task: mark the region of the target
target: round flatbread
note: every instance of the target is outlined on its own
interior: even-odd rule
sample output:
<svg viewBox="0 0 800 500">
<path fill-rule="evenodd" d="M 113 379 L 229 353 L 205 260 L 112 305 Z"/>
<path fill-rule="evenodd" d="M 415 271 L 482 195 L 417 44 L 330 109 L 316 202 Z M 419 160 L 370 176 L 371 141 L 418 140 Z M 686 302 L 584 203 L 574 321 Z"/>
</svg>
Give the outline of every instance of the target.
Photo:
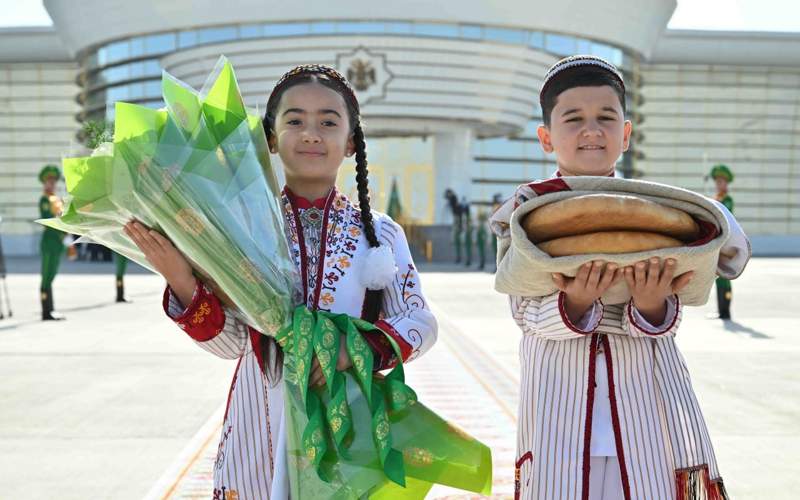
<svg viewBox="0 0 800 500">
<path fill-rule="evenodd" d="M 698 238 L 700 231 L 698 224 L 686 212 L 648 200 L 629 195 L 611 194 L 591 194 L 569 198 L 542 206 L 534 210 L 521 220 L 522 226 L 533 243 L 564 237 L 604 231 L 640 231 L 663 234 L 687 243 Z"/>
<path fill-rule="evenodd" d="M 629 253 L 684 246 L 683 242 L 675 238 L 656 233 L 627 231 L 610 231 L 563 237 L 543 242 L 537 244 L 538 248 L 553 257 L 590 254 L 618 254 Z"/>
</svg>

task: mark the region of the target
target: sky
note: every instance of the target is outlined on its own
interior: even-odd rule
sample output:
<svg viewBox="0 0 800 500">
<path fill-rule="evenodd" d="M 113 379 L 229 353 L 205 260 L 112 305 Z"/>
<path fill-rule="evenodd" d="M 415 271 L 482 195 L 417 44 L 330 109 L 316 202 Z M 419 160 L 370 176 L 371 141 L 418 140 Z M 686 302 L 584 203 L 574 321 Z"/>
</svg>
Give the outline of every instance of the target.
<svg viewBox="0 0 800 500">
<path fill-rule="evenodd" d="M 793 0 L 678 0 L 678 5 L 667 27 L 674 29 L 731 30 L 744 31 L 773 31 L 796 32 L 800 31 L 800 2 Z M 0 27 L 17 26 L 48 26 L 52 24 L 50 19 L 40 0 L 0 0 L 0 11 L 3 15 L 0 19 Z"/>
</svg>

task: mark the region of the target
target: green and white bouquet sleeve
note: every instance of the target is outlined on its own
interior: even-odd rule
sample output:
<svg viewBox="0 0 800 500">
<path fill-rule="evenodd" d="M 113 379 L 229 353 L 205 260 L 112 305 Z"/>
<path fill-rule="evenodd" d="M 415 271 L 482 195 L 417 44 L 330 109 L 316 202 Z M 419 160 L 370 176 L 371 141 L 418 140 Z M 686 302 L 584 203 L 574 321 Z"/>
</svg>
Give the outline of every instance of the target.
<svg viewBox="0 0 800 500">
<path fill-rule="evenodd" d="M 166 235 L 192 263 L 197 273 L 232 305 L 236 306 L 251 324 L 269 336 L 290 321 L 297 281 L 295 268 L 286 242 L 278 182 L 270 165 L 266 139 L 260 117 L 245 108 L 230 63 L 222 57 L 202 90 L 197 92 L 165 72 L 162 79 L 165 108 L 158 110 L 122 102 L 116 104 L 114 142 L 101 144 L 89 157 L 67 158 L 62 162 L 69 196 L 63 217 L 37 221 L 45 225 L 90 238 L 145 266 L 150 267 L 144 256 L 122 230 L 125 223 L 134 218 Z"/>
</svg>

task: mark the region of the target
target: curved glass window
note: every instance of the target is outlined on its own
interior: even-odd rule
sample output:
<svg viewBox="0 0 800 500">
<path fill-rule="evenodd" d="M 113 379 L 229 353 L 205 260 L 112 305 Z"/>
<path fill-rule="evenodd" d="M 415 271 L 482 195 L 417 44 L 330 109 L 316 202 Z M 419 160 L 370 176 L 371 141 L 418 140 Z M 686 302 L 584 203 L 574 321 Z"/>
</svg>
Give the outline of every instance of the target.
<svg viewBox="0 0 800 500">
<path fill-rule="evenodd" d="M 413 24 L 414 33 L 419 35 L 440 37 L 455 38 L 459 37 L 458 25 L 452 25 L 428 23 Z"/>
<path fill-rule="evenodd" d="M 198 31 L 197 41 L 199 44 L 214 43 L 238 39 L 237 29 L 234 27 L 224 27 L 222 28 L 212 28 L 202 29 Z"/>
<path fill-rule="evenodd" d="M 524 44 L 526 32 L 525 31 L 502 28 L 486 27 L 484 30 L 485 39 L 488 40 L 498 41 L 506 43 L 519 44 Z"/>
<path fill-rule="evenodd" d="M 545 34 L 545 48 L 549 51 L 562 56 L 568 56 L 576 53 L 576 39 L 570 36 L 555 34 Z"/>
<path fill-rule="evenodd" d="M 166 33 L 168 34 L 163 34 L 148 36 L 145 40 L 145 52 L 149 54 L 154 54 L 168 52 L 176 49 L 176 37 L 174 33 Z"/>
<path fill-rule="evenodd" d="M 578 37 L 554 33 L 544 33 L 540 31 L 468 24 L 411 22 L 405 21 L 354 21 L 323 21 L 225 25 L 193 30 L 184 30 L 148 35 L 112 42 L 99 48 L 85 58 L 85 63 L 88 68 L 102 67 L 132 58 L 164 54 L 177 49 L 184 49 L 198 45 L 243 39 L 267 37 L 299 36 L 313 34 L 325 35 L 330 34 L 399 34 L 461 39 L 494 41 L 504 43 L 527 45 L 534 48 L 546 50 L 558 55 L 568 55 L 576 53 L 590 53 L 604 57 L 619 65 L 628 63 L 622 50 L 613 46 Z"/>
<path fill-rule="evenodd" d="M 469 39 L 482 39 L 483 35 L 483 29 L 481 26 L 473 25 L 463 25 L 460 27 L 461 31 L 461 37 Z"/>
<path fill-rule="evenodd" d="M 563 34 L 476 24 L 442 23 L 431 22 L 346 20 L 342 21 L 318 20 L 299 22 L 233 24 L 149 34 L 106 43 L 84 57 L 83 68 L 88 74 L 85 80 L 89 93 L 83 109 L 92 116 L 105 113 L 107 119 L 113 120 L 113 103 L 119 100 L 127 100 L 154 107 L 162 106 L 160 82 L 161 69 L 158 58 L 171 52 L 202 45 L 237 40 L 284 37 L 345 34 L 350 35 L 385 35 L 429 37 L 491 42 L 525 46 L 563 56 L 579 53 L 586 53 L 603 57 L 621 68 L 627 78 L 631 78 L 635 54 L 628 53 L 615 46 L 584 38 Z M 542 158 L 534 135 L 542 114 L 537 105 L 531 110 L 532 118 L 523 133 L 526 142 L 498 139 L 493 142 L 476 141 L 476 153 L 515 157 Z"/>
<path fill-rule="evenodd" d="M 161 67 L 157 59 L 150 59 L 152 60 L 141 61 L 109 67 L 91 75 L 88 81 L 88 85 L 89 89 L 105 86 L 124 81 L 152 77 L 159 77 L 161 74 Z"/>
<path fill-rule="evenodd" d="M 281 23 L 271 24 L 269 23 L 264 25 L 264 36 L 269 37 L 291 36 L 307 34 L 309 31 L 309 27 L 308 23 Z"/>
</svg>

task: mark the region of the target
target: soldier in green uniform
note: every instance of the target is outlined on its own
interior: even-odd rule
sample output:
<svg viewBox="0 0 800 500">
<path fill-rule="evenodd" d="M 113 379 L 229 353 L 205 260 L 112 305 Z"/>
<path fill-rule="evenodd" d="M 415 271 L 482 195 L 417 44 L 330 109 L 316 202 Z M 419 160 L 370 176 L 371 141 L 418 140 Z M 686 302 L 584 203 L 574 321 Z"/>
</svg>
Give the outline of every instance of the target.
<svg viewBox="0 0 800 500">
<path fill-rule="evenodd" d="M 470 209 L 470 205 L 465 198 L 462 198 L 461 208 L 464 239 L 463 239 L 465 259 L 465 266 L 467 267 L 471 266 L 472 256 L 472 236 L 473 230 Z"/>
<path fill-rule="evenodd" d="M 52 289 L 52 283 L 57 273 L 61 258 L 65 250 L 64 241 L 65 233 L 45 226 L 40 244 L 41 266 L 41 284 L 40 288 L 42 309 L 42 320 L 57 320 L 66 319 L 61 315 L 54 312 Z M 39 179 L 43 184 L 43 193 L 39 202 L 40 218 L 50 218 L 60 215 L 62 210 L 62 200 L 55 193 L 55 187 L 61 176 L 58 168 L 53 165 L 47 165 L 39 172 Z"/>
<path fill-rule="evenodd" d="M 116 269 L 115 273 L 116 279 L 116 302 L 130 302 L 124 298 L 124 276 L 128 263 L 128 259 L 121 254 L 115 253 L 115 259 Z"/>
<path fill-rule="evenodd" d="M 501 193 L 497 193 L 493 196 L 491 213 L 493 214 L 502 206 L 503 200 Z M 498 240 L 492 231 L 491 235 L 492 247 L 492 259 L 496 262 L 498 248 Z M 496 270 L 496 263 L 495 264 L 495 272 Z"/>
<path fill-rule="evenodd" d="M 455 263 L 461 263 L 462 231 L 463 217 L 460 202 L 459 204 L 457 196 L 453 190 L 448 188 L 444 194 L 453 217 L 452 232 L 452 241 L 455 252 Z"/>
<path fill-rule="evenodd" d="M 485 266 L 486 256 L 487 225 L 487 216 L 484 210 L 479 210 L 477 217 L 478 224 L 476 232 L 476 243 L 479 260 L 479 269 L 483 270 Z"/>
<path fill-rule="evenodd" d="M 733 182 L 734 176 L 730 169 L 726 165 L 718 164 L 713 167 L 710 173 L 710 177 L 714 180 L 717 190 L 715 199 L 723 204 L 732 214 L 734 209 L 733 199 L 728 192 L 728 187 L 729 183 Z M 732 292 L 731 281 L 724 278 L 718 277 L 716 281 L 717 298 L 719 318 L 725 320 L 730 319 L 730 305 L 732 298 Z"/>
</svg>

